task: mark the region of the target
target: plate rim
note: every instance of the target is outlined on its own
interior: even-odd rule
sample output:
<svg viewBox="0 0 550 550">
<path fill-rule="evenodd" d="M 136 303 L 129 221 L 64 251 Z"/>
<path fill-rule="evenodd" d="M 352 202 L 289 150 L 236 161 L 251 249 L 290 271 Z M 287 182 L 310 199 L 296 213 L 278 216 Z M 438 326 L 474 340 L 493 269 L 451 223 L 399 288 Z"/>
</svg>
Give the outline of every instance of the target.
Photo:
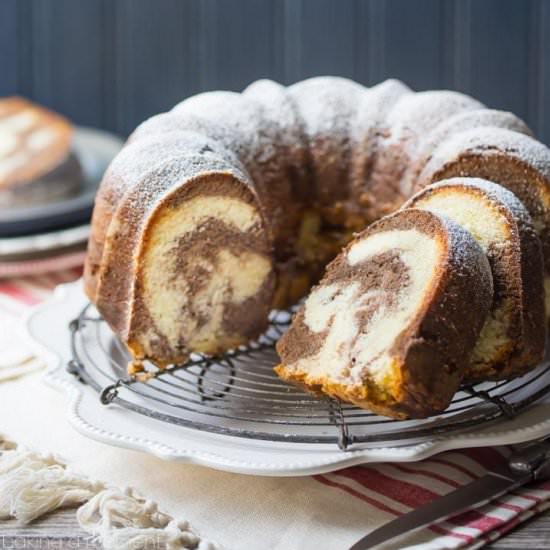
<svg viewBox="0 0 550 550">
<path fill-rule="evenodd" d="M 311 450 L 308 457 L 299 459 L 300 451 L 288 451 L 289 463 L 278 464 L 261 461 L 239 460 L 201 449 L 177 448 L 161 441 L 122 433 L 95 425 L 82 411 L 84 401 L 90 397 L 92 391 L 64 371 L 67 350 L 49 348 L 33 334 L 31 326 L 37 316 L 57 313 L 74 297 L 84 300 L 80 279 L 74 282 L 58 286 L 50 298 L 30 309 L 24 316 L 20 325 L 20 336 L 33 352 L 47 364 L 47 370 L 43 376 L 43 382 L 63 391 L 68 397 L 67 411 L 68 419 L 73 428 L 83 435 L 100 442 L 143 452 L 153 455 L 163 460 L 195 464 L 229 472 L 254 475 L 287 476 L 296 476 L 326 473 L 354 465 L 383 461 L 390 462 L 411 462 L 421 460 L 440 452 L 476 446 L 494 446 L 520 443 L 550 435 L 550 418 L 531 425 L 495 432 L 493 428 L 504 425 L 506 419 L 491 425 L 491 431 L 470 430 L 459 434 L 439 437 L 429 441 L 395 447 L 381 447 L 344 451 L 332 451 L 320 450 L 316 458 L 312 458 Z M 125 409 L 115 408 L 118 412 L 123 411 L 126 422 L 139 423 L 141 416 Z M 208 440 L 218 439 L 222 445 L 224 436 L 208 434 Z M 285 447 L 273 441 L 274 450 L 285 453 Z M 192 435 L 197 436 L 197 432 L 188 428 L 177 427 Z M 162 430 L 157 433 L 162 440 Z M 311 443 L 311 449 L 315 451 L 315 445 Z M 102 407 L 96 398 L 97 407 Z M 237 442 L 234 436 L 230 441 Z M 67 345 L 69 333 L 67 328 Z"/>
<path fill-rule="evenodd" d="M 86 242 L 89 236 L 91 228 L 91 223 L 81 223 L 73 226 L 41 233 L 14 237 L 0 237 L 0 262 L 5 256 L 14 257 L 30 254 L 34 252 L 53 251 L 60 247 L 71 246 L 77 245 Z"/>
</svg>

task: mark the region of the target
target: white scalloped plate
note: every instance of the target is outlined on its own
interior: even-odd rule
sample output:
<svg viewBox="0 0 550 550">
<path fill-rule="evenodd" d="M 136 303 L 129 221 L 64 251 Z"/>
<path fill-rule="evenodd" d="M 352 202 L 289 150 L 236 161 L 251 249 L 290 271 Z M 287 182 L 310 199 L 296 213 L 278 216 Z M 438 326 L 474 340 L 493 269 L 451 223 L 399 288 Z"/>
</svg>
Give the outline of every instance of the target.
<svg viewBox="0 0 550 550">
<path fill-rule="evenodd" d="M 107 406 L 101 405 L 97 393 L 66 372 L 65 366 L 71 357 L 68 323 L 78 315 L 87 302 L 79 282 L 58 287 L 53 297 L 30 312 L 23 322 L 23 335 L 35 353 L 45 361 L 49 368 L 44 381 L 66 392 L 69 398 L 68 417 L 74 428 L 84 435 L 108 444 L 146 452 L 166 460 L 193 463 L 221 470 L 254 475 L 287 476 L 308 475 L 327 472 L 358 464 L 372 462 L 406 462 L 419 460 L 443 451 L 475 446 L 492 446 L 518 443 L 550 435 L 550 403 L 540 403 L 525 411 L 513 420 L 504 420 L 481 429 L 426 440 L 420 443 L 395 447 L 361 449 L 344 452 L 331 445 L 325 445 L 259 441 L 202 432 L 165 423 L 113 405 Z"/>
</svg>

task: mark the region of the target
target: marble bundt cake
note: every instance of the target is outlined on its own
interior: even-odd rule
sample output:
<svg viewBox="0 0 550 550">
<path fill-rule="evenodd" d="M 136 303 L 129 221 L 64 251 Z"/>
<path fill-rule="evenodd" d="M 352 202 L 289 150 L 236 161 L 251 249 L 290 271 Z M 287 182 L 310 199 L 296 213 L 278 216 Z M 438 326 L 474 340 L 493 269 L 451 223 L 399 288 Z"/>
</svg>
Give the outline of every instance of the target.
<svg viewBox="0 0 550 550">
<path fill-rule="evenodd" d="M 494 298 L 492 307 L 472 354 L 470 364 L 465 373 L 465 380 L 472 381 L 511 378 L 522 374 L 543 359 L 545 344 L 545 322 L 542 251 L 531 218 L 523 205 L 514 194 L 497 184 L 476 178 L 452 178 L 428 186 L 407 202 L 403 208 L 421 208 L 449 218 L 470 232 L 487 255 L 491 267 L 494 286 Z"/>
<path fill-rule="evenodd" d="M 82 174 L 79 161 L 71 149 L 72 128 L 69 122 L 61 116 L 22 98 L 12 97 L 0 99 L 0 207 L 5 208 L 38 204 L 55 201 L 75 194 L 82 184 Z"/>
<path fill-rule="evenodd" d="M 531 137 L 524 123 L 512 114 L 486 109 L 477 100 L 456 92 L 436 91 L 415 93 L 399 81 L 391 80 L 370 88 L 338 77 L 318 77 L 286 87 L 264 80 L 251 84 L 243 93 L 209 92 L 188 98 L 170 111 L 147 120 L 136 129 L 105 175 L 96 200 L 84 282 L 88 296 L 138 361 L 148 358 L 160 366 L 185 359 L 191 352 L 217 353 L 255 337 L 265 328 L 267 312 L 273 307 L 286 307 L 299 301 L 319 279 L 325 267 L 352 238 L 353 233 L 400 207 L 413 193 L 441 178 L 464 175 L 497 181 L 518 195 L 529 211 L 545 252 L 546 273 L 550 273 L 550 151 Z"/>
<path fill-rule="evenodd" d="M 299 384 L 312 391 L 327 394 L 392 417 L 422 417 L 446 408 L 458 388 L 468 364 L 468 357 L 479 335 L 493 298 L 492 278 L 487 258 L 470 233 L 454 223 L 430 212 L 411 208 L 387 216 L 359 234 L 329 266 L 320 284 L 313 288 L 290 327 L 276 345 L 282 364 L 275 369 L 283 379 Z"/>
</svg>

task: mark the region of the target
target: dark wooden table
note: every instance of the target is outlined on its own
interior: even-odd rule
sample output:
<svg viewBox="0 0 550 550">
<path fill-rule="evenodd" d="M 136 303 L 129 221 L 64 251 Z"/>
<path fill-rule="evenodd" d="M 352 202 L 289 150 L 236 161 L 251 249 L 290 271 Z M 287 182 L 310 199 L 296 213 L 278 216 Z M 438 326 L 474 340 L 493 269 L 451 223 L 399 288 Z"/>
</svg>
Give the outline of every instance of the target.
<svg viewBox="0 0 550 550">
<path fill-rule="evenodd" d="M 17 527 L 14 521 L 0 522 L 0 549 L 31 549 L 80 550 L 86 549 L 95 550 L 101 550 L 99 545 L 89 542 L 87 534 L 78 527 L 75 517 L 75 510 L 65 510 L 51 515 L 24 528 Z M 503 538 L 488 547 L 494 550 L 550 550 L 550 511 L 523 524 Z"/>
</svg>

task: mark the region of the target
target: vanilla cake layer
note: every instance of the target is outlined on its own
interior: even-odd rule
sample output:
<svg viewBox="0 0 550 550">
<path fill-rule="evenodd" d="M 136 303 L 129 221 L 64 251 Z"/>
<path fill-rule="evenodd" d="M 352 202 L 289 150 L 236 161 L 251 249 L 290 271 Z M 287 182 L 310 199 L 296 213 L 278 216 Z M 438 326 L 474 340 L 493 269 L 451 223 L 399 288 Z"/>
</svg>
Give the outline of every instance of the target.
<svg viewBox="0 0 550 550">
<path fill-rule="evenodd" d="M 205 183 L 199 179 L 190 184 L 191 194 L 182 198 L 177 191 L 169 195 L 156 207 L 142 233 L 137 251 L 140 266 L 134 297 L 137 308 L 130 322 L 128 343 L 137 357 L 163 356 L 166 364 L 183 360 L 193 351 L 213 355 L 247 342 L 255 335 L 259 325 L 264 327 L 272 303 L 275 281 L 273 260 L 261 213 L 256 205 L 242 197 L 222 195 L 201 195 L 201 188 Z M 216 188 L 225 189 L 224 176 L 211 174 L 211 180 L 218 178 Z"/>
</svg>

